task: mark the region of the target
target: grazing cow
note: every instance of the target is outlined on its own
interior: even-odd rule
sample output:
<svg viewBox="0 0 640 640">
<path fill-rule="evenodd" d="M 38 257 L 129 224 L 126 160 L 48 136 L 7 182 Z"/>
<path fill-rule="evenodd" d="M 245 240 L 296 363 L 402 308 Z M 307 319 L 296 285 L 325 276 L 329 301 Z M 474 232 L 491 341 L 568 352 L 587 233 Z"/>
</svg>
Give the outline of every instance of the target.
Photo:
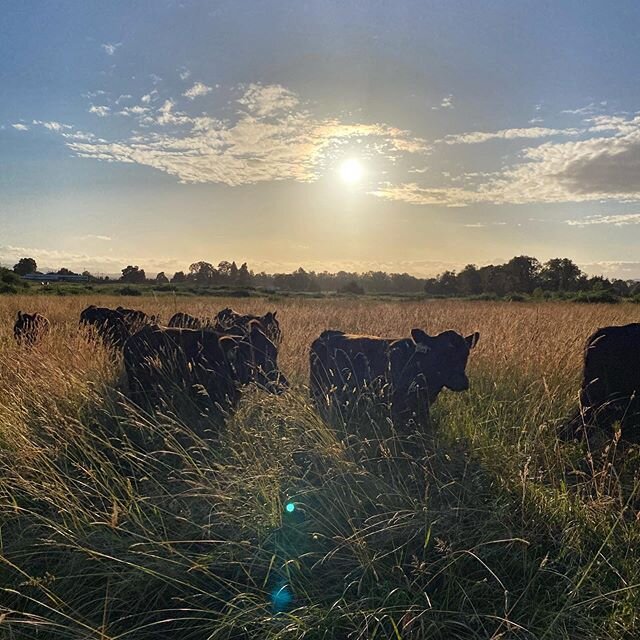
<svg viewBox="0 0 640 640">
<path fill-rule="evenodd" d="M 14 326 L 14 336 L 18 344 L 23 344 L 29 346 L 33 346 L 45 335 L 49 332 L 50 328 L 49 320 L 44 316 L 38 313 L 30 314 L 18 311 L 16 320 Z"/>
<path fill-rule="evenodd" d="M 80 326 L 93 327 L 102 340 L 109 346 L 116 348 L 121 348 L 130 335 L 130 331 L 125 319 L 124 314 L 117 310 L 91 305 L 82 311 L 80 318 Z"/>
<path fill-rule="evenodd" d="M 263 316 L 258 316 L 250 314 L 241 314 L 230 308 L 225 308 L 217 314 L 216 319 L 217 326 L 222 329 L 228 329 L 232 327 L 247 328 L 250 322 L 255 321 L 259 322 L 262 329 L 266 336 L 275 344 L 279 346 L 282 341 L 282 332 L 278 321 L 276 317 L 277 311 L 268 312 Z"/>
<path fill-rule="evenodd" d="M 168 327 L 196 329 L 199 330 L 209 326 L 210 322 L 183 312 L 176 312 L 169 321 Z"/>
<path fill-rule="evenodd" d="M 634 323 L 622 326 L 612 326 L 599 329 L 588 338 L 586 345 L 580 399 L 580 409 L 565 428 L 562 435 L 570 437 L 587 435 L 596 427 L 611 435 L 614 422 L 621 421 L 621 434 L 625 439 L 636 440 L 640 437 L 640 369 L 640 323 Z"/>
<path fill-rule="evenodd" d="M 144 326 L 148 324 L 155 324 L 159 322 L 159 318 L 155 315 L 149 316 L 144 312 L 139 310 L 129 309 L 119 306 L 115 309 L 122 315 L 122 317 L 130 335 L 132 335 L 138 331 Z"/>
<path fill-rule="evenodd" d="M 453 331 L 447 331 L 436 336 L 430 336 L 420 329 L 412 329 L 410 338 L 394 339 L 346 334 L 340 331 L 325 331 L 312 344 L 310 352 L 310 384 L 312 399 L 322 414 L 327 418 L 335 408 L 343 414 L 363 395 L 377 394 L 390 407 L 392 420 L 398 426 L 406 425 L 411 418 L 421 423 L 427 420 L 429 407 L 444 387 L 457 391 L 468 390 L 469 382 L 465 370 L 470 350 L 479 341 L 479 332 L 465 337 Z"/>
<path fill-rule="evenodd" d="M 208 330 L 199 330 L 148 325 L 127 340 L 124 347 L 124 360 L 132 396 L 135 401 L 142 397 L 152 401 L 164 390 L 165 394 L 174 386 L 190 391 L 198 384 L 206 390 L 213 403 L 225 409 L 234 407 L 240 398 L 240 386 L 254 382 L 271 393 L 281 393 L 289 384 L 277 367 L 277 348 L 265 335 L 259 326 L 253 325 L 246 335 L 236 335 Z"/>
</svg>

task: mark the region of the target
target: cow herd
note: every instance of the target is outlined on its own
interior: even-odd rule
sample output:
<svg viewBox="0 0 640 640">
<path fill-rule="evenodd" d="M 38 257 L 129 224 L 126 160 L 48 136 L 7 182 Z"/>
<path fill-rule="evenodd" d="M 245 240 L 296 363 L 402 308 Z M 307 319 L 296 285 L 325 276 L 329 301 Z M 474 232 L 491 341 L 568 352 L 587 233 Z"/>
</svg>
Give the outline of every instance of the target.
<svg viewBox="0 0 640 640">
<path fill-rule="evenodd" d="M 243 386 L 253 383 L 268 393 L 281 394 L 290 385 L 278 366 L 278 350 L 283 339 L 276 311 L 262 315 L 241 314 L 228 307 L 209 319 L 178 312 L 163 327 L 158 318 L 137 310 L 120 307 L 113 309 L 91 305 L 82 311 L 79 322 L 91 335 L 123 354 L 131 399 L 138 404 L 158 405 L 173 389 L 183 395 L 203 396 L 225 414 L 238 403 Z M 477 332 L 465 337 L 452 330 L 431 336 L 416 327 L 409 337 L 396 339 L 346 334 L 335 330 L 324 331 L 310 346 L 310 393 L 314 404 L 323 417 L 330 419 L 337 414 L 346 419 L 362 398 L 373 398 L 387 407 L 392 421 L 397 427 L 425 425 L 429 415 L 429 408 L 444 387 L 457 392 L 467 390 L 470 384 L 465 371 L 470 352 L 480 339 Z M 640 323 L 602 328 L 587 339 L 579 409 L 561 431 L 561 435 L 571 438 L 589 436 L 597 428 L 610 432 L 615 423 L 620 423 L 623 437 L 633 440 L 640 422 Z M 22 346 L 32 347 L 50 331 L 50 323 L 43 315 L 18 312 L 14 328 L 15 340 Z"/>
</svg>

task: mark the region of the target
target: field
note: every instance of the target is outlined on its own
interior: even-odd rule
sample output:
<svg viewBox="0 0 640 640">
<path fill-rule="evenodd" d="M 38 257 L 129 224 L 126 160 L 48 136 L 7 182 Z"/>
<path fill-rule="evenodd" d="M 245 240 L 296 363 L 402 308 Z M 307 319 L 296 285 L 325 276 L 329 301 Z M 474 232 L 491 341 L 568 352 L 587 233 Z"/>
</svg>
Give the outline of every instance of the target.
<svg viewBox="0 0 640 640">
<path fill-rule="evenodd" d="M 638 305 L 594 305 L 440 301 L 308 300 L 7 296 L 0 298 L 0 638 L 97 640 L 271 638 L 518 639 L 638 638 L 640 633 L 639 452 L 618 439 L 593 446 L 558 441 L 555 430 L 577 402 L 583 344 L 596 327 L 638 321 Z M 92 303 L 115 307 L 120 304 L 159 314 L 166 321 L 177 309 L 207 316 L 225 306 L 260 313 L 276 307 L 284 335 L 279 363 L 294 387 L 280 398 L 250 389 L 222 432 L 211 430 L 208 417 L 186 402 L 148 415 L 127 402 L 122 363 L 77 331 L 80 310 Z M 340 430 L 320 421 L 307 400 L 308 345 L 325 328 L 381 335 L 406 335 L 413 326 L 434 334 L 445 329 L 482 334 L 467 366 L 472 388 L 466 393 L 443 392 L 435 405 L 429 432 L 400 436 L 382 419 L 366 416 Z M 15 346 L 11 332 L 17 309 L 43 312 L 52 321 L 53 333 L 33 351 Z"/>
</svg>

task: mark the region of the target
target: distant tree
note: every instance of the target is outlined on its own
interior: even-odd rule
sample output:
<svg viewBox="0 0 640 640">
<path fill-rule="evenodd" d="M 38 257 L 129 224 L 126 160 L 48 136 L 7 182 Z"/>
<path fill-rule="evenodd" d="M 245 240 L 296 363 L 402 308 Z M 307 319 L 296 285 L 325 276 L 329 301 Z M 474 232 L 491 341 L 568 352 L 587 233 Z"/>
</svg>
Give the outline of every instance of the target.
<svg viewBox="0 0 640 640">
<path fill-rule="evenodd" d="M 360 285 L 354 280 L 352 280 L 347 283 L 340 286 L 337 290 L 338 293 L 344 294 L 363 295 L 365 292 L 364 288 Z"/>
<path fill-rule="evenodd" d="M 508 282 L 504 265 L 488 265 L 478 269 L 482 285 L 482 291 L 485 293 L 490 293 L 499 296 L 504 296 L 507 291 Z"/>
<path fill-rule="evenodd" d="M 169 280 L 167 276 L 166 276 L 164 272 L 159 272 L 156 276 L 155 280 L 157 284 L 168 284 Z"/>
<path fill-rule="evenodd" d="M 456 273 L 452 271 L 448 270 L 438 276 L 439 293 L 447 295 L 454 295 L 458 293 L 458 285 Z"/>
<path fill-rule="evenodd" d="M 540 264 L 537 259 L 527 256 L 518 256 L 513 258 L 504 265 L 504 269 L 507 281 L 507 286 L 510 291 L 524 293 L 531 293 L 538 285 L 540 269 Z"/>
<path fill-rule="evenodd" d="M 137 266 L 130 265 L 123 269 L 122 270 L 122 275 L 120 279 L 123 282 L 140 284 L 146 282 L 146 276 L 145 271 Z"/>
<path fill-rule="evenodd" d="M 200 261 L 190 265 L 189 270 L 189 278 L 194 280 L 199 284 L 212 284 L 217 274 L 217 272 L 213 265 L 204 261 Z"/>
<path fill-rule="evenodd" d="M 21 276 L 22 276 L 38 272 L 37 271 L 37 264 L 34 258 L 21 258 L 15 266 L 14 264 L 13 271 Z"/>
<path fill-rule="evenodd" d="M 482 289 L 482 283 L 480 274 L 476 266 L 471 264 L 465 266 L 463 270 L 457 275 L 457 283 L 459 292 L 464 295 L 475 295 L 481 293 Z"/>
<path fill-rule="evenodd" d="M 565 258 L 555 258 L 546 262 L 543 266 L 540 272 L 540 277 L 541 285 L 544 289 L 552 291 L 577 291 L 580 287 L 581 279 L 583 275 L 579 267 L 569 259 Z"/>
<path fill-rule="evenodd" d="M 233 261 L 230 268 L 229 273 L 229 280 L 231 284 L 236 284 L 238 279 L 238 274 L 239 270 L 235 262 L 236 261 Z"/>
<path fill-rule="evenodd" d="M 291 291 L 304 291 L 308 292 L 321 291 L 314 272 L 306 272 L 301 266 L 299 269 L 289 274 L 274 274 L 274 285 L 281 289 Z"/>
<path fill-rule="evenodd" d="M 179 271 L 175 272 L 171 279 L 172 284 L 173 283 L 181 283 L 186 281 L 187 277 L 183 271 Z"/>
<path fill-rule="evenodd" d="M 625 297 L 630 294 L 630 289 L 629 284 L 625 281 L 621 279 L 615 279 L 611 284 L 612 289 L 617 295 Z"/>
<path fill-rule="evenodd" d="M 242 266 L 238 269 L 237 280 L 237 284 L 240 286 L 247 286 L 252 285 L 253 275 L 249 270 L 246 262 L 241 265 Z"/>
<path fill-rule="evenodd" d="M 68 269 L 63 267 L 57 271 L 57 275 L 78 275 L 78 274 Z"/>
</svg>

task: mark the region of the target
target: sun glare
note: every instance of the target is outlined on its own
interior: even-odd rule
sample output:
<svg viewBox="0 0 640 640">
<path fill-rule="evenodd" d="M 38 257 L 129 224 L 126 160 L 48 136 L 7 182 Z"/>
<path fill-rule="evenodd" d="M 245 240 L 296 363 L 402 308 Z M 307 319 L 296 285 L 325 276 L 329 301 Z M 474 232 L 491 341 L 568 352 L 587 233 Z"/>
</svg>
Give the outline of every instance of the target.
<svg viewBox="0 0 640 640">
<path fill-rule="evenodd" d="M 340 166 L 340 175 L 342 180 L 347 183 L 352 184 L 357 183 L 362 177 L 364 173 L 364 170 L 361 163 L 356 159 L 347 159 Z"/>
</svg>

